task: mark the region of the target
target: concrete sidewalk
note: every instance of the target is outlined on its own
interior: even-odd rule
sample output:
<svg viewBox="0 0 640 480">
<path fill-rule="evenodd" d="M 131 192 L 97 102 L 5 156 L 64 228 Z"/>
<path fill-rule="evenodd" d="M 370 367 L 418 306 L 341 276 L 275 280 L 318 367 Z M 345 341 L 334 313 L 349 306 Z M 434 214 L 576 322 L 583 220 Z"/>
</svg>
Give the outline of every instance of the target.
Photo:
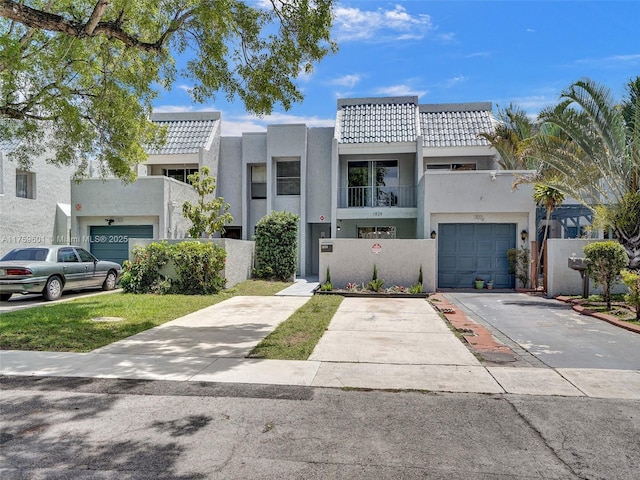
<svg viewBox="0 0 640 480">
<path fill-rule="evenodd" d="M 244 358 L 254 345 L 307 301 L 308 297 L 275 296 L 271 297 L 236 297 L 89 353 L 72 353 L 0 351 L 0 375 L 61 376 L 211 382 L 247 383 L 349 388 L 398 389 L 474 393 L 579 396 L 606 398 L 640 399 L 640 370 L 559 369 L 524 367 L 484 367 L 454 335 L 427 301 L 419 299 L 371 299 L 345 298 L 327 331 L 308 361 L 261 360 Z"/>
</svg>

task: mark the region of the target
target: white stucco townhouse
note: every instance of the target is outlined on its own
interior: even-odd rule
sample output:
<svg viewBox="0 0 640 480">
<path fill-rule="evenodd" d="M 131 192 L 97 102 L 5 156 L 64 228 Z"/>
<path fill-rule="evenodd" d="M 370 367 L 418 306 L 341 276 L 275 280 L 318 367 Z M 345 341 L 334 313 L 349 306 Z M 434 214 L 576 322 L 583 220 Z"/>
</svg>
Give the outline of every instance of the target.
<svg viewBox="0 0 640 480">
<path fill-rule="evenodd" d="M 416 97 L 343 99 L 338 101 L 335 128 L 310 128 L 303 124 L 269 125 L 264 133 L 246 133 L 238 137 L 221 137 L 219 112 L 156 114 L 152 119 L 168 127 L 168 142 L 161 150 L 150 152 L 148 161 L 140 167 L 138 181 L 125 186 L 117 180 L 90 180 L 71 186 L 72 236 L 103 258 L 121 260 L 127 257 L 125 238 L 144 236 L 158 239 L 183 238 L 188 226 L 181 213 L 182 201 L 196 199 L 192 188 L 185 183 L 187 174 L 206 164 L 217 179 L 217 193 L 230 203 L 234 221 L 227 229 L 226 236 L 251 240 L 257 221 L 271 211 L 287 210 L 300 216 L 298 275 L 318 274 L 319 240 L 323 238 L 437 239 L 437 287 L 468 286 L 477 270 L 493 277 L 497 287 L 514 286 L 505 258 L 506 249 L 520 245 L 530 231 L 535 231 L 536 213 L 529 185 L 512 190 L 515 172 L 500 171 L 494 149 L 477 135 L 492 128 L 491 103 L 420 105 Z"/>
<path fill-rule="evenodd" d="M 29 167 L 25 169 L 12 159 L 11 153 L 21 144 L 0 139 L 0 257 L 12 249 L 21 246 L 38 244 L 67 243 L 69 239 L 71 214 L 70 209 L 70 179 L 74 171 L 74 166 L 54 166 L 46 162 L 45 155 L 33 158 Z"/>
</svg>

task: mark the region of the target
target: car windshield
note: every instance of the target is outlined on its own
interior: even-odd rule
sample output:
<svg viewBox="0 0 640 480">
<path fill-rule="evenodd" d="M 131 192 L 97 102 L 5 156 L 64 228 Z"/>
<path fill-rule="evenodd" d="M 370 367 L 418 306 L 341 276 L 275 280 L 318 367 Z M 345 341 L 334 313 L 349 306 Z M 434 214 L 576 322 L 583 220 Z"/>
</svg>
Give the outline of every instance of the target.
<svg viewBox="0 0 640 480">
<path fill-rule="evenodd" d="M 45 248 L 24 248 L 20 249 L 15 249 L 6 254 L 0 261 L 45 261 L 48 255 L 49 249 Z"/>
</svg>

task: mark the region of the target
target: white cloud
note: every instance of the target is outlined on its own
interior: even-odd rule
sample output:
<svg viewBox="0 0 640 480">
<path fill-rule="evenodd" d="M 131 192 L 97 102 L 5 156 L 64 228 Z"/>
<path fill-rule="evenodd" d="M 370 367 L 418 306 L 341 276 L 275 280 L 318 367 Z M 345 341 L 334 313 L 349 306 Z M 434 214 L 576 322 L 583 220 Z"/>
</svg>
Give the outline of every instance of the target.
<svg viewBox="0 0 640 480">
<path fill-rule="evenodd" d="M 411 16 L 402 5 L 396 5 L 392 10 L 378 9 L 374 11 L 368 11 L 352 7 L 337 7 L 334 11 L 335 16 L 334 25 L 334 34 L 337 41 L 342 42 L 351 40 L 384 41 L 403 39 L 412 40 L 424 38 L 427 32 L 433 28 L 430 16 L 425 14 Z"/>
<path fill-rule="evenodd" d="M 362 80 L 362 76 L 358 74 L 350 74 L 335 78 L 327 82 L 331 85 L 335 85 L 345 87 L 352 88 Z"/>
<path fill-rule="evenodd" d="M 182 90 L 187 93 L 190 94 L 193 88 L 192 86 L 184 84 L 180 84 L 175 86 L 175 88 Z"/>
<path fill-rule="evenodd" d="M 429 92 L 425 90 L 418 90 L 408 85 L 404 84 L 398 84 L 400 85 L 395 85 L 377 88 L 374 92 L 378 95 L 387 96 L 412 96 L 414 95 L 420 97 L 425 95 Z"/>
<path fill-rule="evenodd" d="M 190 112 L 194 111 L 193 107 L 186 105 L 160 105 L 153 107 L 153 111 L 157 113 L 169 113 L 186 112 Z"/>
<path fill-rule="evenodd" d="M 451 88 L 455 86 L 460 83 L 466 82 L 467 78 L 462 75 L 460 75 L 447 79 L 444 84 L 446 88 Z"/>
</svg>

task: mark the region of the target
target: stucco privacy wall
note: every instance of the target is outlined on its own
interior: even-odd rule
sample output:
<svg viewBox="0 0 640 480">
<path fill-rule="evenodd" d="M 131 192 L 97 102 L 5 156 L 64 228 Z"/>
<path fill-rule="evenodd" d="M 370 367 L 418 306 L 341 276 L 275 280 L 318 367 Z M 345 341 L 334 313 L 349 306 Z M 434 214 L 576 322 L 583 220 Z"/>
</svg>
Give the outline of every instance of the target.
<svg viewBox="0 0 640 480">
<path fill-rule="evenodd" d="M 374 263 L 377 269 L 378 278 L 384 280 L 386 287 L 395 286 L 410 286 L 417 282 L 421 265 L 423 270 L 423 292 L 435 292 L 437 275 L 436 264 L 436 241 L 429 239 L 393 239 L 389 240 L 339 239 L 320 239 L 320 256 L 319 275 L 321 284 L 326 280 L 326 271 L 329 266 L 331 279 L 334 287 L 341 288 L 350 282 L 360 284 L 369 282 L 372 278 Z M 327 248 L 332 248 L 332 252 L 326 252 Z"/>
<path fill-rule="evenodd" d="M 217 244 L 225 250 L 227 254 L 225 266 L 221 274 L 227 280 L 226 287 L 228 288 L 248 279 L 251 278 L 254 261 L 255 242 L 240 240 L 219 238 L 213 239 L 200 239 L 201 242 L 209 242 Z M 133 261 L 133 249 L 137 246 L 143 247 L 155 241 L 152 239 L 129 239 L 129 260 Z M 174 244 L 184 241 L 191 241 L 194 239 L 186 239 L 184 240 L 166 240 L 167 243 Z"/>
<path fill-rule="evenodd" d="M 603 240 L 591 239 L 547 239 L 547 246 L 548 275 L 547 286 L 547 297 L 554 297 L 560 295 L 582 295 L 582 279 L 579 272 L 568 268 L 568 260 L 574 253 L 576 257 L 584 257 L 584 253 L 583 249 L 587 244 Z M 612 293 L 626 293 L 628 290 L 624 284 L 620 283 L 612 289 Z M 596 288 L 590 280 L 590 294 L 601 294 L 603 289 L 599 286 Z"/>
</svg>

